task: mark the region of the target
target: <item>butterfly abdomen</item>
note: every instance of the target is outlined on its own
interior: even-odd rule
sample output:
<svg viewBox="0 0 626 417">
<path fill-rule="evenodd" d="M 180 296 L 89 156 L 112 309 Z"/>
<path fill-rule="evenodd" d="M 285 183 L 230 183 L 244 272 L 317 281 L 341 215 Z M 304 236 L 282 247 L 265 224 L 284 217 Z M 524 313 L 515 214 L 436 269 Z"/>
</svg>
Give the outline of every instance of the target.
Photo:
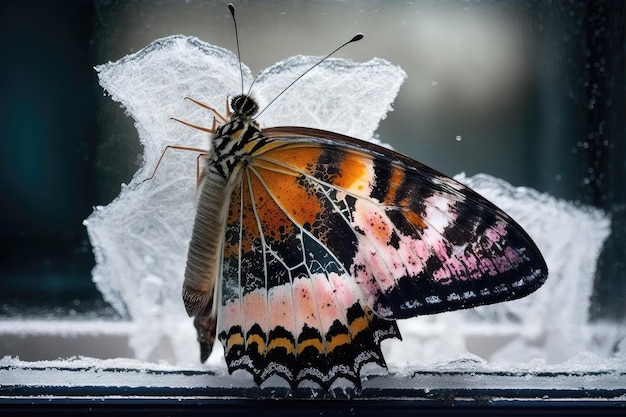
<svg viewBox="0 0 626 417">
<path fill-rule="evenodd" d="M 232 182 L 216 171 L 215 166 L 209 166 L 201 185 L 193 231 L 189 246 L 183 291 L 183 299 L 187 313 L 192 316 L 202 312 L 212 298 L 220 268 L 220 255 L 223 244 L 226 216 L 233 187 Z"/>
</svg>

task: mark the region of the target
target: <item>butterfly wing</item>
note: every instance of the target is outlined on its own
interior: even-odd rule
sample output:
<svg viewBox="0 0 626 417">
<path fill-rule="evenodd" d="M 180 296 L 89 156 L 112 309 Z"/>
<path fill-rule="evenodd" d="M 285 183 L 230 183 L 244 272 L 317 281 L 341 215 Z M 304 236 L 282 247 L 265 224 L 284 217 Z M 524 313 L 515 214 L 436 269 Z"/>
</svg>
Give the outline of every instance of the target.
<svg viewBox="0 0 626 417">
<path fill-rule="evenodd" d="M 472 307 L 520 298 L 540 288 L 547 276 L 547 267 L 541 253 L 526 232 L 508 215 L 477 193 L 446 176 L 401 154 L 379 146 L 335 133 L 311 129 L 285 127 L 265 130 L 264 135 L 288 138 L 289 145 L 264 154 L 262 158 L 275 164 L 287 165 L 324 190 L 324 194 L 346 213 L 344 221 L 352 232 L 351 246 L 345 240 L 333 249 L 333 241 L 342 240 L 343 236 L 333 237 L 335 224 L 329 224 L 329 238 L 324 242 L 331 251 L 343 254 L 342 263 L 355 279 L 366 298 L 367 304 L 380 316 L 391 319 L 404 318 Z M 296 149 L 309 146 L 312 136 L 320 154 L 316 160 L 298 161 Z"/>
<path fill-rule="evenodd" d="M 269 141 L 251 156 L 232 195 L 224 245 L 218 329 L 230 370 L 247 368 L 259 383 L 277 373 L 295 385 L 307 378 L 327 387 L 340 376 L 360 385 L 360 366 L 372 361 L 385 366 L 379 342 L 388 337 L 401 337 L 393 319 L 453 310 L 519 298 L 537 289 L 547 277 L 547 267 L 536 246 L 518 224 L 487 200 L 457 182 L 396 152 L 334 133 L 314 129 L 282 127 L 262 131 Z"/>
</svg>

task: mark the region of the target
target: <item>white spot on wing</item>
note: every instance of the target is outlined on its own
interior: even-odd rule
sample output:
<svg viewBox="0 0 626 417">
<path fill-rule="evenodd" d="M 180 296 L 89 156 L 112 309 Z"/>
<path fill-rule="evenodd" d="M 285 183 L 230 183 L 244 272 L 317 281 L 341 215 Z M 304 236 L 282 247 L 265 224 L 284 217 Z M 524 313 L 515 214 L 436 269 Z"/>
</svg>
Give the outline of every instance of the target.
<svg viewBox="0 0 626 417">
<path fill-rule="evenodd" d="M 428 304 L 436 304 L 441 302 L 441 300 L 439 296 L 429 296 L 425 299 Z"/>
<path fill-rule="evenodd" d="M 461 298 L 458 294 L 454 293 L 450 294 L 449 294 L 447 298 L 447 301 L 457 301 L 461 299 Z"/>
</svg>

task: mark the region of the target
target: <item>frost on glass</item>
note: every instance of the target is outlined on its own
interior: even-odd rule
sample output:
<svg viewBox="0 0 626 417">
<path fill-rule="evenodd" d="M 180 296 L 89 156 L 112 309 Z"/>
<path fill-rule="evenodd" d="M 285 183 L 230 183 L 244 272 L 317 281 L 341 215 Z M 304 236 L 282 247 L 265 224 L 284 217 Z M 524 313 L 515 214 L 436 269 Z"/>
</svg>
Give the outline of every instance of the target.
<svg viewBox="0 0 626 417">
<path fill-rule="evenodd" d="M 106 299 L 131 321 L 130 342 L 137 358 L 146 361 L 159 346 L 167 345 L 171 355 L 157 358 L 176 365 L 197 365 L 199 354 L 192 322 L 185 313 L 181 297 L 183 274 L 195 208 L 197 153 L 172 150 L 167 153 L 154 178 L 146 182 L 167 144 L 209 149 L 209 135 L 172 121 L 171 116 L 202 126 L 210 126 L 214 115 L 183 98 L 192 97 L 225 113 L 226 97 L 241 93 L 240 67 L 233 53 L 189 37 L 175 36 L 158 40 L 137 53 L 96 68 L 103 88 L 133 116 L 144 150 L 144 163 L 128 185 L 123 185 L 120 195 L 106 207 L 97 207 L 86 223 L 97 261 L 92 277 Z M 591 357 L 613 357 L 622 334 L 613 328 L 591 326 L 587 317 L 597 257 L 609 232 L 610 221 L 603 212 L 565 202 L 528 188 L 515 187 L 488 175 L 456 177 L 504 209 L 528 231 L 546 257 L 550 273 L 546 284 L 535 293 L 518 301 L 398 322 L 405 340 L 382 343 L 390 367 L 454 365 L 457 358 L 469 358 L 478 365 L 485 359 L 499 363 L 556 364 L 577 359 L 582 351 L 592 351 Z M 389 110 L 406 75 L 400 68 L 378 58 L 362 64 L 332 58 L 309 74 L 268 108 L 258 119 L 262 126 L 294 125 L 321 128 L 361 138 L 373 138 L 376 127 Z M 251 92 L 262 108 L 292 81 L 316 62 L 316 58 L 298 56 L 281 62 L 260 73 Z M 244 92 L 254 80 L 249 69 L 243 66 Z M 218 348 L 209 363 L 221 363 Z"/>
</svg>

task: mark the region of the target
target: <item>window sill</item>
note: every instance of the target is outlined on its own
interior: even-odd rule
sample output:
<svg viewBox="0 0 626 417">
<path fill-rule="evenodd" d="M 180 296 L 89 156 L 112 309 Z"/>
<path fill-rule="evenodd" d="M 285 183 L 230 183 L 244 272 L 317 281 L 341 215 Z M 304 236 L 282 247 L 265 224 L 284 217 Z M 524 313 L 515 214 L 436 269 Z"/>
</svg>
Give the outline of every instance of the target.
<svg viewBox="0 0 626 417">
<path fill-rule="evenodd" d="M 461 362 L 456 370 L 419 370 L 368 376 L 363 382 L 363 390 L 357 395 L 348 390 L 336 389 L 329 394 L 315 388 L 300 388 L 294 391 L 284 388 L 258 388 L 250 379 L 237 374 L 230 376 L 223 369 L 213 370 L 202 367 L 186 369 L 125 359 L 103 360 L 86 358 L 52 361 L 26 362 L 6 357 L 0 360 L 0 410 L 25 412 L 32 415 L 56 412 L 67 414 L 90 412 L 97 414 L 112 412 L 191 415 L 212 411 L 232 414 L 279 415 L 297 412 L 303 415 L 372 415 L 381 413 L 404 414 L 423 412 L 434 414 L 483 415 L 487 412 L 498 413 L 538 413 L 542 415 L 568 414 L 587 415 L 622 415 L 626 407 L 626 370 L 607 370 L 592 372 L 560 371 L 517 372 L 497 371 L 465 371 Z"/>
</svg>

